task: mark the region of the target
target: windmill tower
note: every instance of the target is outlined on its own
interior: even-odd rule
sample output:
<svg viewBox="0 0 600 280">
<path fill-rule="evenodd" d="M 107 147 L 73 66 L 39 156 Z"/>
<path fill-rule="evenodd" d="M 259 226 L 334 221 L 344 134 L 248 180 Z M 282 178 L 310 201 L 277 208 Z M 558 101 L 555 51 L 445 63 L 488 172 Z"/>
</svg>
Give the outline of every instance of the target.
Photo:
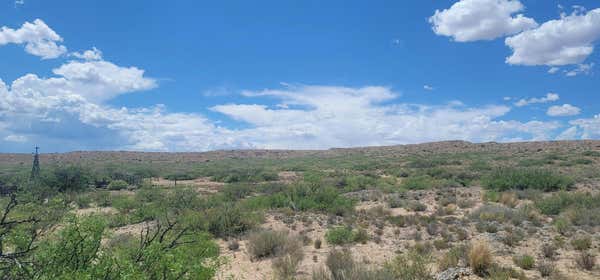
<svg viewBox="0 0 600 280">
<path fill-rule="evenodd" d="M 33 164 L 31 172 L 30 179 L 32 181 L 38 179 L 40 174 L 39 157 L 39 152 L 38 154 L 39 148 L 37 145 L 35 148 L 35 152 L 33 160 Z"/>
</svg>

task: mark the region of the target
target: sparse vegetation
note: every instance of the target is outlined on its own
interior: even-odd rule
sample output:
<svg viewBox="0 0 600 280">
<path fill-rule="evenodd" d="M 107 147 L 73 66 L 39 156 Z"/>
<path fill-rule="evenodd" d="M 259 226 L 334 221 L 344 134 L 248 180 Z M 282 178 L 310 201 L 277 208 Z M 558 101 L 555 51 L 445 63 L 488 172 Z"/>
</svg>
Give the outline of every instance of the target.
<svg viewBox="0 0 600 280">
<path fill-rule="evenodd" d="M 269 157 L 269 151 L 259 158 L 232 157 L 189 162 L 184 159 L 169 161 L 92 162 L 83 160 L 44 166 L 38 181 L 29 182 L 29 168 L 0 166 L 0 186 L 17 185 L 14 195 L 0 196 L 0 211 L 8 212 L 0 227 L 0 279 L 147 279 L 210 279 L 226 270 L 229 261 L 249 272 L 268 262 L 267 277 L 278 279 L 297 279 L 305 276 L 304 250 L 309 256 L 308 271 L 313 279 L 431 279 L 445 270 L 455 271 L 467 266 L 476 274 L 487 279 L 526 279 L 525 275 L 555 279 L 569 276 L 570 266 L 577 266 L 585 276 L 595 275 L 598 240 L 593 233 L 600 224 L 600 196 L 596 190 L 599 183 L 597 155 L 586 150 L 550 151 L 527 150 L 491 153 L 484 150 L 469 152 L 457 150 L 451 153 L 423 151 L 419 149 L 397 153 L 365 150 L 360 153 L 331 151 L 325 156 L 312 151 L 306 155 Z M 380 256 L 368 259 L 361 254 L 366 249 Z M 502 266 L 495 263 L 494 257 L 503 258 Z"/>
</svg>

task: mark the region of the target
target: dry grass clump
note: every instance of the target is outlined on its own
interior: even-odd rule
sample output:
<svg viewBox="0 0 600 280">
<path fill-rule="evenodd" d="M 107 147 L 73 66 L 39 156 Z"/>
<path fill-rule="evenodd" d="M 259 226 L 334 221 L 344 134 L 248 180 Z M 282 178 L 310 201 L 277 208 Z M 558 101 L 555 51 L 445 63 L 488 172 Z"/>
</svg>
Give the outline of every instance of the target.
<svg viewBox="0 0 600 280">
<path fill-rule="evenodd" d="M 487 243 L 482 241 L 473 245 L 469 251 L 468 255 L 468 259 L 469 265 L 475 274 L 481 276 L 485 276 L 488 272 L 488 271 L 492 264 L 493 259 Z"/>
<path fill-rule="evenodd" d="M 554 264 L 550 262 L 543 261 L 539 263 L 538 262 L 537 269 L 540 273 L 541 276 L 545 278 L 552 276 L 554 273 L 555 275 L 555 266 Z"/>
<path fill-rule="evenodd" d="M 458 267 L 462 261 L 460 260 L 465 261 L 467 258 L 467 246 L 457 246 L 451 248 L 443 255 L 438 259 L 438 267 L 441 272 L 449 268 Z"/>
<path fill-rule="evenodd" d="M 234 251 L 238 250 L 240 246 L 239 247 L 239 243 L 238 240 L 234 240 L 236 239 L 229 241 L 227 244 L 228 249 L 232 251 Z"/>
<path fill-rule="evenodd" d="M 596 263 L 595 255 L 589 252 L 585 251 L 586 252 L 582 252 L 576 257 L 575 261 L 579 268 L 590 271 L 591 270 L 595 267 Z"/>
<path fill-rule="evenodd" d="M 282 231 L 263 230 L 251 233 L 248 239 L 247 248 L 248 252 L 253 259 L 259 259 L 284 255 L 293 252 L 303 245 L 300 239 L 296 237 L 289 236 L 288 232 Z"/>
<path fill-rule="evenodd" d="M 552 259 L 556 256 L 557 252 L 557 248 L 556 245 L 548 243 L 546 243 L 541 246 L 542 254 L 545 258 Z"/>
<path fill-rule="evenodd" d="M 499 202 L 509 207 L 513 208 L 517 206 L 519 202 L 519 200 L 516 193 L 514 192 L 503 192 L 500 197 Z"/>
</svg>

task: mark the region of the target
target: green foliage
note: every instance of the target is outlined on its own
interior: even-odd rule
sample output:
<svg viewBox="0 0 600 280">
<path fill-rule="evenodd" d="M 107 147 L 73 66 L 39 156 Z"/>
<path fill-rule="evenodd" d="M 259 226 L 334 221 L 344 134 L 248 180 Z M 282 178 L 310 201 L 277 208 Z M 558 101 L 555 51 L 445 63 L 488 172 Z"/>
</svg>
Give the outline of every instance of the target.
<svg viewBox="0 0 600 280">
<path fill-rule="evenodd" d="M 111 241 L 111 247 L 106 250 L 100 246 L 105 228 L 103 220 L 98 217 L 89 217 L 85 219 L 70 219 L 64 229 L 58 232 L 56 237 L 43 242 L 33 257 L 35 266 L 33 279 L 212 279 L 220 263 L 216 258 L 218 254 L 218 247 L 205 233 L 189 231 L 174 224 L 148 228 L 146 233 L 142 235 L 142 243 L 129 237 Z"/>
<path fill-rule="evenodd" d="M 328 230 L 325 235 L 325 238 L 328 243 L 334 245 L 341 245 L 353 243 L 365 243 L 369 239 L 368 235 L 364 229 L 353 230 L 352 228 L 348 227 L 333 227 Z"/>
<path fill-rule="evenodd" d="M 102 257 L 99 253 L 101 240 L 105 227 L 103 220 L 95 217 L 91 217 L 83 220 L 70 219 L 66 227 L 57 234 L 56 238 L 42 244 L 34 257 L 36 262 L 39 266 L 36 272 L 40 275 L 40 279 L 63 279 L 77 275 L 77 278 L 89 277 L 94 278 L 103 278 L 103 270 L 110 271 L 113 264 L 110 258 Z"/>
<path fill-rule="evenodd" d="M 571 240 L 571 244 L 575 250 L 582 251 L 588 250 L 592 245 L 592 241 L 590 237 L 588 236 L 578 236 L 580 237 L 575 237 L 575 238 Z"/>
<path fill-rule="evenodd" d="M 537 189 L 544 191 L 550 191 L 565 190 L 572 186 L 574 182 L 572 179 L 566 176 L 560 175 L 548 170 L 542 169 L 523 169 L 501 168 L 494 171 L 487 177 L 483 179 L 483 184 L 486 188 L 499 191 Z"/>
<path fill-rule="evenodd" d="M 72 165 L 66 165 L 68 166 L 59 167 L 55 168 L 52 172 L 43 176 L 43 183 L 56 189 L 61 192 L 70 191 L 81 191 L 86 189 L 90 185 L 92 181 L 92 177 L 91 172 L 87 169 L 80 166 Z"/>
<path fill-rule="evenodd" d="M 378 184 L 378 180 L 372 176 L 358 175 L 353 175 L 351 176 L 344 176 L 337 185 L 338 187 L 343 188 L 344 192 L 350 192 L 362 190 L 369 188 L 369 187 L 373 188 Z"/>
<path fill-rule="evenodd" d="M 521 256 L 517 256 L 513 257 L 513 262 L 519 267 L 526 270 L 529 270 L 533 268 L 535 264 L 535 258 L 529 255 L 519 255 Z"/>
<path fill-rule="evenodd" d="M 560 192 L 547 197 L 546 197 L 535 202 L 536 207 L 544 214 L 549 215 L 558 215 L 563 211 L 571 207 L 580 208 L 585 208 L 589 209 L 600 208 L 600 195 L 594 195 L 583 193 L 576 193 Z"/>
<path fill-rule="evenodd" d="M 385 265 L 386 270 L 392 272 L 390 273 L 396 277 L 392 279 L 422 280 L 431 279 L 433 278 L 433 276 L 428 265 L 430 261 L 428 256 L 417 253 L 413 251 L 411 251 L 397 257 L 391 262 Z"/>
<path fill-rule="evenodd" d="M 347 227 L 335 227 L 328 230 L 325 235 L 325 238 L 328 243 L 334 245 L 340 245 L 352 243 L 353 241 L 354 234 L 351 228 Z"/>
<path fill-rule="evenodd" d="M 404 179 L 401 184 L 402 187 L 411 190 L 423 190 L 432 188 L 436 182 L 429 176 L 427 175 L 423 175 L 421 176 L 413 177 L 409 177 Z"/>
<path fill-rule="evenodd" d="M 129 184 L 123 180 L 116 179 L 118 180 L 116 180 L 111 181 L 108 185 L 108 189 L 113 190 L 119 190 L 127 188 Z"/>
<path fill-rule="evenodd" d="M 208 171 L 207 175 L 211 177 L 211 179 L 215 181 L 228 183 L 247 182 L 253 182 L 274 181 L 278 179 L 278 175 L 277 172 L 259 167 L 243 166 L 237 166 L 233 168 L 228 168 L 216 169 Z"/>
<path fill-rule="evenodd" d="M 585 156 L 596 157 L 600 157 L 600 151 L 593 151 L 589 150 L 591 151 L 586 151 L 581 154 Z"/>
<path fill-rule="evenodd" d="M 230 203 L 226 203 L 219 207 L 208 209 L 206 213 L 206 217 L 208 222 L 208 230 L 216 236 L 223 237 L 234 236 L 245 232 L 253 228 L 262 218 L 262 217 L 257 214 L 244 211 L 237 206 Z"/>
</svg>

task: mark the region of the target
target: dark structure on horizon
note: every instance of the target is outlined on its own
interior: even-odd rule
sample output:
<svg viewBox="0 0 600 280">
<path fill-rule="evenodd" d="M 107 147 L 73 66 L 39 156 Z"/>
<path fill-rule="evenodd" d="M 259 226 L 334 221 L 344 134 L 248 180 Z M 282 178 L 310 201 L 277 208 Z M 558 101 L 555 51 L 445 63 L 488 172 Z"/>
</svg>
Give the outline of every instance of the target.
<svg viewBox="0 0 600 280">
<path fill-rule="evenodd" d="M 37 145 L 35 148 L 35 152 L 34 156 L 32 169 L 30 177 L 30 180 L 33 181 L 38 179 L 40 175 L 39 155 L 39 148 Z"/>
</svg>

